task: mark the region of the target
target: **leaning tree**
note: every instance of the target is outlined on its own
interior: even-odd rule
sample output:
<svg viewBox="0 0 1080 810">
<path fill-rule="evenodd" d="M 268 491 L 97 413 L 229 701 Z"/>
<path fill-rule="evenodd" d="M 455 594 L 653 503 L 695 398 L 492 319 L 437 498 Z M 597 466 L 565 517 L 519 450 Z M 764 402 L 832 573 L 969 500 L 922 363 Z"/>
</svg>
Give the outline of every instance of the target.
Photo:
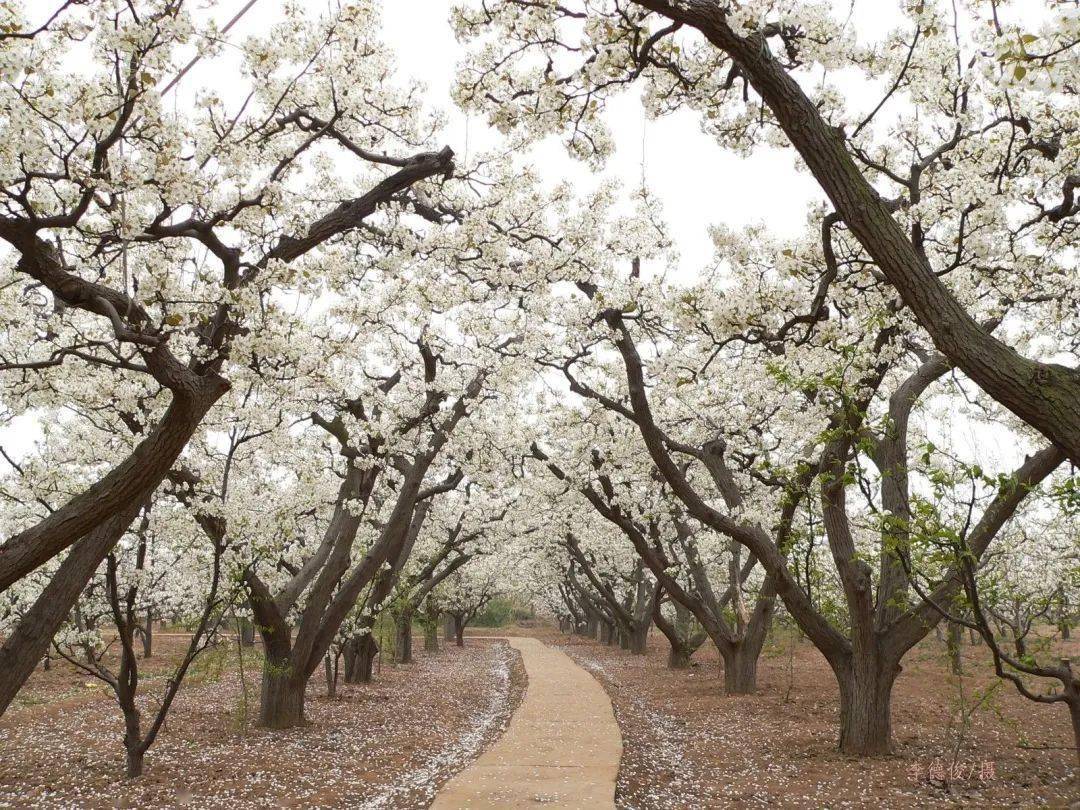
<svg viewBox="0 0 1080 810">
<path fill-rule="evenodd" d="M 69 4 L 53 25 L 27 36 L 5 35 L 0 107 L 6 144 L 0 234 L 6 245 L 11 283 L 4 285 L 4 312 L 24 326 L 4 333 L 2 369 L 25 389 L 13 407 L 65 407 L 51 399 L 54 378 L 107 370 L 110 388 L 146 402 L 136 441 L 50 509 L 29 510 L 0 545 L 0 587 L 5 589 L 66 549 L 71 549 L 37 602 L 3 643 L 0 706 L 6 708 L 86 583 L 175 463 L 211 408 L 224 396 L 238 367 L 266 362 L 253 347 L 278 309 L 266 305 L 282 295 L 304 295 L 349 265 L 332 259 L 338 250 L 359 251 L 384 206 L 409 207 L 419 185 L 452 174 L 452 150 L 427 151 L 434 125 L 422 112 L 415 86 L 401 88 L 386 80 L 392 68 L 388 52 L 375 38 L 377 17 L 371 7 L 350 4 L 325 17 L 310 17 L 291 7 L 281 29 L 245 42 L 241 50 L 247 98 L 227 99 L 208 91 L 180 110 L 162 98 L 179 76 L 179 49 L 189 42 L 205 48 L 215 34 L 194 24 L 182 0 Z M 8 33 L 28 30 L 9 3 L 3 10 Z M 72 442 L 73 457 L 86 450 Z"/>
<path fill-rule="evenodd" d="M 640 84 L 646 113 L 657 115 L 691 109 L 721 145 L 745 155 L 779 143 L 793 146 L 829 202 L 811 214 L 827 234 L 847 232 L 859 246 L 861 257 L 893 288 L 944 357 L 1003 405 L 1080 463 L 1080 373 L 1076 368 L 1077 273 L 1070 238 L 1080 214 L 1075 78 L 1080 54 L 1080 20 L 1069 4 L 902 2 L 886 9 L 898 22 L 885 36 L 867 36 L 864 17 L 883 15 L 882 3 L 867 0 L 834 8 L 816 1 L 610 0 L 540 4 L 527 0 L 487 0 L 459 7 L 453 20 L 461 40 L 477 42 L 458 76 L 456 98 L 466 109 L 484 112 L 495 126 L 534 139 L 561 132 L 572 154 L 597 164 L 615 148 L 602 114 L 609 99 L 630 85 Z M 1002 308 L 1013 312 L 1007 331 L 990 328 Z"/>
<path fill-rule="evenodd" d="M 914 471 L 926 436 L 912 430 L 911 413 L 952 365 L 928 347 L 892 289 L 868 277 L 856 243 L 819 230 L 779 245 L 755 228 L 744 234 L 717 232 L 718 268 L 690 285 L 669 285 L 648 277 L 646 264 L 631 260 L 622 279 L 605 270 L 578 284 L 579 302 L 558 309 L 558 324 L 569 336 L 570 389 L 636 427 L 657 475 L 697 521 L 750 550 L 792 616 L 828 661 L 839 683 L 841 702 L 841 749 L 858 754 L 883 753 L 890 745 L 890 695 L 902 658 L 938 621 L 932 602 L 961 589 L 957 570 L 944 570 L 929 598 L 912 598 L 907 571 L 912 551 Z M 1027 459 L 979 459 L 1003 467 L 970 517 L 958 523 L 976 555 L 982 555 L 1024 499 L 1065 460 L 1064 451 L 1037 442 Z M 824 541 L 843 590 L 843 613 L 830 615 L 814 602 L 792 562 L 800 544 L 816 542 Z M 1015 430 L 1016 441 L 1028 442 L 1024 427 L 987 399 L 973 418 Z M 933 394 L 964 402 L 961 384 L 951 380 Z"/>
</svg>

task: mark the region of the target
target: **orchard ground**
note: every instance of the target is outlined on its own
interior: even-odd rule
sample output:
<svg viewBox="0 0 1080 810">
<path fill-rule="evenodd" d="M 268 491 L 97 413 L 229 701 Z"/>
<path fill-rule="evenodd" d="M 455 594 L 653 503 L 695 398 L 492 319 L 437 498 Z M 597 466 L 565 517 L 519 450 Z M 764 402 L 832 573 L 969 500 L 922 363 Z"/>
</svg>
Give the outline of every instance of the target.
<svg viewBox="0 0 1080 810">
<path fill-rule="evenodd" d="M 625 745 L 616 794 L 619 808 L 788 807 L 1036 806 L 1079 807 L 1067 715 L 1059 707 L 1030 704 L 992 676 L 984 646 L 963 646 L 965 676 L 951 676 L 944 645 L 931 636 L 908 655 L 893 700 L 895 756 L 875 759 L 853 759 L 836 753 L 837 699 L 835 683 L 821 655 L 785 627 L 776 628 L 762 657 L 757 696 L 725 697 L 716 652 L 702 647 L 688 671 L 667 670 L 665 639 L 654 634 L 644 657 L 540 626 L 476 629 L 475 635 L 531 635 L 562 649 L 601 682 L 612 700 Z M 329 701 L 322 678 L 311 679 L 307 726 L 287 732 L 269 732 L 253 727 L 261 658 L 257 648 L 244 651 L 244 697 L 237 646 L 227 644 L 204 655 L 191 675 L 159 741 L 147 756 L 147 775 L 133 782 L 122 779 L 121 722 L 109 692 L 62 661 L 36 672 L 0 725 L 0 807 L 236 807 L 275 806 L 396 808 L 428 807 L 437 790 L 499 737 L 528 685 L 518 656 L 502 642 L 467 637 L 465 648 L 445 644 L 437 655 L 417 649 L 413 665 L 393 666 L 385 658 L 373 684 L 339 686 L 339 697 Z M 182 647 L 182 637 L 159 636 L 155 656 L 145 663 L 145 699 L 150 700 Z"/>
</svg>

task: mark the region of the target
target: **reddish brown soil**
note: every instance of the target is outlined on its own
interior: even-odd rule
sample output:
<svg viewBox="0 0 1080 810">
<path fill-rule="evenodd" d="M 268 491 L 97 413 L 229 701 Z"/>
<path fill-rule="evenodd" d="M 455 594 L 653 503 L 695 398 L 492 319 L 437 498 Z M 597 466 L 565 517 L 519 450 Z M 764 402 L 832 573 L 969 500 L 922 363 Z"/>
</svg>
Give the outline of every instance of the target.
<svg viewBox="0 0 1080 810">
<path fill-rule="evenodd" d="M 984 807 L 1033 806 L 1080 807 L 1080 784 L 1071 781 L 1077 774 L 1072 742 L 1066 708 L 1031 703 L 994 678 L 985 648 L 964 646 L 965 672 L 972 673 L 960 680 L 948 673 L 943 645 L 931 637 L 907 656 L 893 697 L 895 756 L 866 760 L 837 753 L 838 689 L 823 658 L 806 642 L 792 643 L 793 635 L 785 632 L 765 649 L 759 672 L 759 694 L 751 697 L 725 697 L 715 651 L 702 648 L 695 657 L 697 667 L 686 672 L 666 669 L 666 640 L 652 635 L 648 655 L 638 656 L 582 638 L 561 636 L 551 630 L 541 633 L 549 643 L 558 644 L 603 682 L 610 696 L 625 740 L 618 785 L 618 805 L 622 808 L 716 808 L 761 806 L 902 808 L 952 806 Z M 986 695 L 990 694 L 965 724 L 958 720 L 958 709 Z M 961 766 L 958 779 L 947 772 L 954 761 Z M 1060 750 L 1032 750 L 1018 746 L 1052 747 Z"/>
<path fill-rule="evenodd" d="M 133 781 L 123 779 L 122 722 L 110 692 L 66 664 L 54 664 L 52 672 L 37 671 L 0 724 L 0 807 L 18 807 L 321 807 L 426 808 L 437 789 L 499 736 L 524 692 L 525 679 L 519 656 L 501 642 L 470 641 L 463 649 L 448 645 L 437 656 L 418 651 L 413 665 L 394 668 L 384 663 L 375 684 L 339 687 L 339 698 L 328 700 L 320 673 L 312 679 L 307 702 L 307 727 L 274 733 L 251 727 L 257 708 L 259 661 L 253 650 L 246 661 L 247 707 L 245 711 L 235 646 L 208 652 L 198 663 L 171 711 L 166 729 L 146 757 L 146 776 Z M 147 714 L 184 639 L 159 638 L 157 655 L 146 663 L 147 678 L 142 688 Z"/>
</svg>

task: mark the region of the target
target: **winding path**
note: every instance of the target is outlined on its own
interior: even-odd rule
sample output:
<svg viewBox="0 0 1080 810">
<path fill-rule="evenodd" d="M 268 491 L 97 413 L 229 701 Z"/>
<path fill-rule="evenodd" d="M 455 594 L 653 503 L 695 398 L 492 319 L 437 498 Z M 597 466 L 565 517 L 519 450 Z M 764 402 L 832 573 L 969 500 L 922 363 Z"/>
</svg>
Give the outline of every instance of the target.
<svg viewBox="0 0 1080 810">
<path fill-rule="evenodd" d="M 506 639 L 521 653 L 528 680 L 527 691 L 505 734 L 484 754 L 439 791 L 431 810 L 481 810 L 485 808 L 586 808 L 600 810 L 614 807 L 615 783 L 622 751 L 621 735 L 609 700 L 601 685 L 569 657 L 533 638 L 517 637 Z"/>
</svg>

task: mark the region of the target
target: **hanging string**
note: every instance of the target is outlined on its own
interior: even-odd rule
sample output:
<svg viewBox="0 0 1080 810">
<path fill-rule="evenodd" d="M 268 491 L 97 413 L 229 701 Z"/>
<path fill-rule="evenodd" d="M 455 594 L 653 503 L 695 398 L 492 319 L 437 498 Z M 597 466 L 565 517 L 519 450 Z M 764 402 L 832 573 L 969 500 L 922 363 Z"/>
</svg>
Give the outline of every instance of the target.
<svg viewBox="0 0 1080 810">
<path fill-rule="evenodd" d="M 644 109 L 642 109 L 641 139 L 640 181 L 642 194 L 644 195 L 646 190 L 646 141 L 647 121 Z"/>
<path fill-rule="evenodd" d="M 470 127 L 471 116 L 466 112 L 464 145 L 464 151 L 463 166 L 466 172 L 468 171 L 469 145 Z"/>
</svg>

